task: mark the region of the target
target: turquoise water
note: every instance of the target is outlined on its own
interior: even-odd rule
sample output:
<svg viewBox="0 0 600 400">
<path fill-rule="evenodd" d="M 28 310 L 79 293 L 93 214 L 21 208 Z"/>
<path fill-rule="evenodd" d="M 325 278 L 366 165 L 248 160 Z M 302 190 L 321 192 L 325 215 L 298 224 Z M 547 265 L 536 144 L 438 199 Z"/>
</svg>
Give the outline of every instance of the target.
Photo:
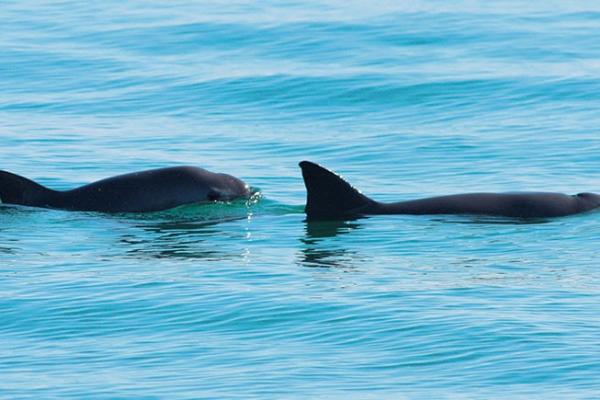
<svg viewBox="0 0 600 400">
<path fill-rule="evenodd" d="M 101 2 L 97 4 L 67 1 L 43 5 L 33 1 L 7 1 L 0 7 L 0 168 L 25 175 L 53 188 L 64 189 L 116 174 L 163 166 L 189 164 L 236 175 L 262 191 L 256 202 L 187 207 L 150 215 L 110 215 L 0 206 L 0 398 L 357 398 L 598 398 L 600 394 L 600 229 L 598 213 L 528 223 L 483 217 L 383 216 L 333 223 L 306 223 L 302 211 L 306 195 L 297 162 L 306 158 L 336 170 L 367 194 L 384 201 L 471 191 L 545 190 L 572 193 L 600 190 L 600 6 L 584 2 L 405 2 L 245 2 Z"/>
</svg>

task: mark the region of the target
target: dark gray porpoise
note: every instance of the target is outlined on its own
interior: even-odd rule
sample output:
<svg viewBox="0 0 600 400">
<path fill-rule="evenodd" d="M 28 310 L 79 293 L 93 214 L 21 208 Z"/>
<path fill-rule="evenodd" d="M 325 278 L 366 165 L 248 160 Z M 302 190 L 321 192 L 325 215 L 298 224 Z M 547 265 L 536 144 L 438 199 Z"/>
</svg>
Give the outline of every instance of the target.
<svg viewBox="0 0 600 400">
<path fill-rule="evenodd" d="M 136 172 L 105 179 L 67 191 L 58 191 L 52 190 L 28 179 L 5 171 L 0 171 L 0 199 L 2 203 L 78 211 L 121 212 L 147 212 L 164 210 L 186 204 L 232 199 L 249 196 L 249 188 L 243 181 L 230 175 L 210 172 L 200 168 L 188 166 L 181 166 Z"/>
<path fill-rule="evenodd" d="M 519 218 L 537 218 L 565 216 L 589 211 L 600 207 L 600 195 L 592 193 L 582 193 L 575 195 L 568 195 L 560 193 L 532 192 L 502 193 L 474 193 L 451 195 L 386 204 L 375 201 L 365 196 L 336 174 L 312 162 L 302 161 L 300 165 L 307 190 L 307 203 L 305 209 L 308 219 L 340 219 L 356 217 L 363 215 L 390 214 L 409 214 L 418 215 L 441 214 L 466 214 L 500 216 Z"/>
</svg>

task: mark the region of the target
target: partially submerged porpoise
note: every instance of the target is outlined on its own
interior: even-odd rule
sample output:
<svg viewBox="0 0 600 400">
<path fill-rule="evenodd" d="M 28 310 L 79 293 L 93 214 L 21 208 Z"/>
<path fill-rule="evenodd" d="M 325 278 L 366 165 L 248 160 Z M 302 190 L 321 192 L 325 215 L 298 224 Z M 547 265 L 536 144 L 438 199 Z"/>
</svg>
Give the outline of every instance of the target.
<svg viewBox="0 0 600 400">
<path fill-rule="evenodd" d="M 164 210 L 187 204 L 215 201 L 225 201 L 250 195 L 249 187 L 242 180 L 227 174 L 211 172 L 201 168 L 190 166 L 175 167 L 148 170 L 111 177 L 70 190 L 64 191 L 52 190 L 24 177 L 5 171 L 0 171 L 0 199 L 2 203 L 77 211 L 120 212 L 147 212 Z"/>
<path fill-rule="evenodd" d="M 307 201 L 305 209 L 308 219 L 340 219 L 356 217 L 364 215 L 391 214 L 410 214 L 417 215 L 440 214 L 467 214 L 527 218 L 559 217 L 586 212 L 600 207 L 600 195 L 592 193 L 581 193 L 574 195 L 546 192 L 486 193 L 471 193 L 442 196 L 392 203 L 382 203 L 365 196 L 338 175 L 312 162 L 302 160 L 300 164 L 307 192 Z"/>
</svg>

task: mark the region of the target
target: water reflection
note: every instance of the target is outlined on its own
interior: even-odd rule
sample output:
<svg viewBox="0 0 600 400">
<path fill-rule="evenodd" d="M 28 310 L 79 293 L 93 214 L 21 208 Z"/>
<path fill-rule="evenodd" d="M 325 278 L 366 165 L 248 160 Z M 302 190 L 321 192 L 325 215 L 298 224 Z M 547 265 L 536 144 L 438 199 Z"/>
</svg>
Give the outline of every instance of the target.
<svg viewBox="0 0 600 400">
<path fill-rule="evenodd" d="M 139 224 L 135 226 L 143 230 L 143 234 L 125 234 L 120 237 L 119 242 L 127 246 L 126 253 L 131 256 L 149 256 L 155 258 L 195 258 L 215 260 L 223 260 L 238 255 L 225 251 L 227 247 L 223 245 L 223 237 L 228 236 L 227 232 L 218 228 L 224 221 L 174 222 L 166 221 L 164 222 Z M 239 239 L 244 239 L 241 234 Z"/>
<path fill-rule="evenodd" d="M 0 201 L 0 255 L 5 255 L 10 256 L 9 261 L 14 261 L 14 255 L 21 251 L 22 234 L 27 232 L 31 233 L 36 231 L 31 226 L 41 220 L 39 214 L 43 213 L 47 210 L 32 207 L 10 204 L 2 204 Z"/>
<path fill-rule="evenodd" d="M 304 243 L 313 244 L 324 238 L 333 237 L 338 235 L 345 234 L 360 227 L 360 224 L 355 220 L 333 221 L 311 221 L 307 220 L 305 223 L 305 230 L 306 236 L 302 240 Z"/>
<path fill-rule="evenodd" d="M 253 215 L 247 203 L 235 202 L 230 203 L 209 204 L 185 206 L 163 212 L 147 214 L 121 216 L 138 231 L 128 229 L 126 234 L 121 235 L 119 243 L 127 246 L 126 254 L 138 257 L 199 259 L 218 260 L 230 259 L 242 256 L 240 243 L 246 239 L 246 231 L 239 226 L 238 221 L 250 220 Z"/>
<path fill-rule="evenodd" d="M 356 229 L 360 228 L 360 224 L 353 221 L 307 221 L 305 223 L 305 236 L 299 240 L 302 244 L 299 256 L 298 264 L 307 267 L 338 268 L 353 268 L 359 255 L 354 251 L 349 250 L 343 246 L 343 241 L 331 241 L 338 236 L 346 234 Z"/>
</svg>

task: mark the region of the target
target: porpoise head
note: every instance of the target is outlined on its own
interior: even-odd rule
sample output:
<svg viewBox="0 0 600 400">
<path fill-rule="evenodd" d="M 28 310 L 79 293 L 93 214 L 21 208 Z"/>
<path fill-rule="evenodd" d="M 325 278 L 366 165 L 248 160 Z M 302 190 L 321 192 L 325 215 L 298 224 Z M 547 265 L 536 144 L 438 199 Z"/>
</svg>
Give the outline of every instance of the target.
<svg viewBox="0 0 600 400">
<path fill-rule="evenodd" d="M 600 207 L 600 195 L 595 193 L 583 192 L 585 193 L 580 193 L 576 195 L 578 201 L 578 205 L 582 211 L 589 211 Z"/>
<path fill-rule="evenodd" d="M 208 195 L 209 200 L 229 201 L 230 200 L 241 197 L 249 197 L 251 193 L 248 185 L 243 181 L 231 175 L 221 173 L 217 173 L 212 183 L 210 191 Z"/>
</svg>

